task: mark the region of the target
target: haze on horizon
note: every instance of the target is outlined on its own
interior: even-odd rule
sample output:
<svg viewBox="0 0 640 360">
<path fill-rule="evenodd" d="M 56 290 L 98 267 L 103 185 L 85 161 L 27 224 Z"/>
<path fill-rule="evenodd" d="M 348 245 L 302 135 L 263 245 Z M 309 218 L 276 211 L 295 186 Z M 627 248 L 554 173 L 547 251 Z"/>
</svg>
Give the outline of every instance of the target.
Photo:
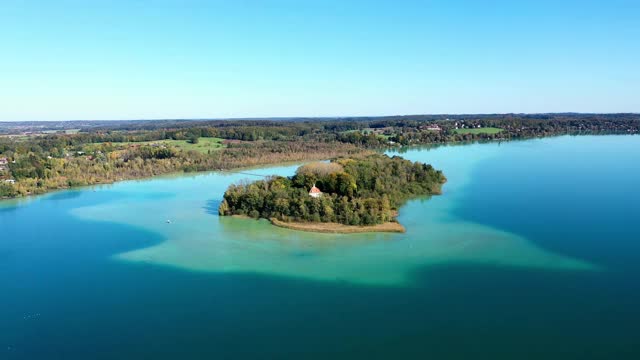
<svg viewBox="0 0 640 360">
<path fill-rule="evenodd" d="M 0 58 L 0 121 L 275 117 L 463 113 L 634 112 L 640 112 L 640 2 L 628 0 L 592 1 L 464 1 L 329 1 L 303 2 L 290 0 L 260 1 L 9 1 L 0 3 L 0 40 L 3 52 Z"/>
</svg>

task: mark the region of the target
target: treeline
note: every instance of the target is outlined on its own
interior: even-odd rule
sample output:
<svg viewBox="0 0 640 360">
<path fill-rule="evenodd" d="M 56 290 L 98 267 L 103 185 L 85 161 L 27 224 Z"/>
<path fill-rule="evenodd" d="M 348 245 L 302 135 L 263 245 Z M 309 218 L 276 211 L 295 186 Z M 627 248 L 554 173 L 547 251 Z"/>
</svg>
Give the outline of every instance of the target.
<svg viewBox="0 0 640 360">
<path fill-rule="evenodd" d="M 0 134 L 18 134 L 26 132 L 53 131 L 61 131 L 73 129 L 77 129 L 83 132 L 97 132 L 116 131 L 129 132 L 140 131 L 140 132 L 165 129 L 184 129 L 198 127 L 248 126 L 269 126 L 281 124 L 302 123 L 309 125 L 320 124 L 327 124 L 327 130 L 342 131 L 365 127 L 375 127 L 377 123 L 386 126 L 416 125 L 419 123 L 450 120 L 454 121 L 475 119 L 479 120 L 502 121 L 528 121 L 532 120 L 555 121 L 569 121 L 582 120 L 599 122 L 608 121 L 616 122 L 632 120 L 638 120 L 640 115 L 636 113 L 612 113 L 608 114 L 586 113 L 555 113 L 523 114 L 506 113 L 508 114 L 470 114 L 406 115 L 355 117 L 299 118 L 276 118 L 220 119 L 216 120 L 198 119 L 135 120 L 101 121 L 44 121 L 0 122 Z"/>
<path fill-rule="evenodd" d="M 220 215 L 242 215 L 254 218 L 275 218 L 282 221 L 323 222 L 333 222 L 348 225 L 372 225 L 393 221 L 400 206 L 412 197 L 437 194 L 441 193 L 441 186 L 446 180 L 441 171 L 436 170 L 430 165 L 414 163 L 399 157 L 389 157 L 385 155 L 376 154 L 355 158 L 346 158 L 335 160 L 330 163 L 316 163 L 300 167 L 292 177 L 273 177 L 260 181 L 231 185 L 224 194 L 224 199 L 219 208 Z M 322 191 L 322 195 L 316 198 L 309 195 L 310 189 L 314 184 Z"/>
<path fill-rule="evenodd" d="M 408 120 L 378 121 L 367 124 L 369 129 L 384 129 L 384 136 L 374 133 L 364 133 L 360 131 L 342 131 L 335 134 L 335 139 L 339 141 L 369 148 L 377 148 L 392 145 L 406 145 L 437 144 L 470 141 L 493 140 L 510 140 L 561 135 L 634 134 L 640 133 L 640 115 L 634 116 L 621 116 L 617 117 L 611 116 L 558 117 L 544 118 L 530 117 L 522 117 L 476 118 L 456 120 L 438 120 L 425 123 L 414 119 Z M 502 130 L 497 133 L 459 133 L 457 129 L 476 129 L 479 128 L 498 128 Z M 438 125 L 439 131 L 428 130 L 429 125 Z M 365 129 L 359 126 L 358 130 Z"/>
<path fill-rule="evenodd" d="M 372 148 L 387 146 L 391 143 L 403 145 L 439 143 L 488 139 L 514 139 L 565 134 L 638 133 L 640 129 L 640 115 L 634 114 L 547 114 L 525 115 L 505 114 L 501 115 L 453 115 L 449 118 L 444 115 L 427 115 L 372 118 L 352 118 L 308 121 L 280 120 L 248 121 L 160 121 L 156 124 L 151 122 L 125 122 L 129 126 L 121 125 L 126 131 L 114 124 L 91 128 L 76 134 L 53 134 L 33 136 L 27 139 L 0 137 L 0 154 L 11 152 L 49 153 L 52 157 L 62 157 L 66 149 L 81 150 L 82 145 L 98 143 L 129 143 L 165 140 L 196 140 L 202 137 L 214 137 L 231 140 L 250 141 L 270 140 L 275 141 L 307 140 L 318 141 L 337 141 Z M 460 134 L 455 131 L 456 126 L 464 123 L 468 127 L 496 127 L 504 130 L 497 134 Z M 361 133 L 362 129 L 385 129 L 386 136 Z M 424 127 L 435 123 L 443 129 L 439 132 L 429 131 Z M 160 127 L 164 125 L 174 127 Z"/>
</svg>

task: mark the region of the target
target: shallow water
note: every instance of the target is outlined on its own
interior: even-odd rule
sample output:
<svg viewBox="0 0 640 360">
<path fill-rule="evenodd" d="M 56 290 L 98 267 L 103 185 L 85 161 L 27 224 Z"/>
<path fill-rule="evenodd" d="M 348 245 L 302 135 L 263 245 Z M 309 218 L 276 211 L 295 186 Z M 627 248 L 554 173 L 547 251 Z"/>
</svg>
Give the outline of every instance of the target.
<svg viewBox="0 0 640 360">
<path fill-rule="evenodd" d="M 167 177 L 61 192 L 26 200 L 0 203 L 0 358 L 245 357 L 375 357 L 519 358 L 523 357 L 570 358 L 636 358 L 640 353 L 636 346 L 640 314 L 635 305 L 640 301 L 640 231 L 636 224 L 640 216 L 640 195 L 635 191 L 640 181 L 640 136 L 564 137 L 525 141 L 409 149 L 400 156 L 433 164 L 449 177 L 442 196 L 411 201 L 400 210 L 399 220 L 407 229 L 407 234 L 369 234 L 343 235 L 304 233 L 273 227 L 268 222 L 217 217 L 217 206 L 228 184 L 250 177 L 241 174 L 217 173 Z M 297 166 L 251 170 L 263 174 L 291 175 Z"/>
</svg>

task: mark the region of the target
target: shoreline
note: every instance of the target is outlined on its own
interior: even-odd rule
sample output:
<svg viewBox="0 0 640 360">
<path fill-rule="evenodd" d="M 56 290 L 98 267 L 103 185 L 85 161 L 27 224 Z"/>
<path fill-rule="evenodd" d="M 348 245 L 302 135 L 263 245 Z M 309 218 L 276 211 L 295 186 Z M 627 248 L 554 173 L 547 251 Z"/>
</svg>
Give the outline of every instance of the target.
<svg viewBox="0 0 640 360">
<path fill-rule="evenodd" d="M 341 234 L 372 233 L 405 233 L 406 229 L 398 222 L 389 222 L 382 224 L 378 224 L 370 226 L 355 226 L 336 223 L 331 223 L 321 222 L 317 223 L 307 222 L 287 222 L 278 220 L 274 218 L 268 219 L 258 219 L 252 218 L 246 215 L 231 215 L 227 217 L 238 219 L 259 221 L 257 220 L 267 220 L 274 226 L 291 230 L 320 233 Z"/>
<path fill-rule="evenodd" d="M 35 198 L 57 192 L 63 191 L 90 188 L 96 186 L 112 185 L 117 183 L 133 181 L 144 181 L 166 177 L 196 175 L 204 175 L 212 173 L 225 173 L 229 174 L 245 170 L 259 169 L 266 168 L 302 164 L 314 160 L 303 160 L 299 161 L 291 160 L 293 161 L 277 162 L 271 162 L 257 165 L 245 166 L 234 168 L 205 170 L 188 172 L 181 170 L 145 176 L 140 176 L 121 178 L 89 184 L 70 186 L 64 186 L 56 188 L 51 188 L 42 192 L 30 193 L 21 196 L 9 197 L 0 197 L 0 203 L 8 200 L 29 199 Z"/>
<path fill-rule="evenodd" d="M 315 160 L 311 159 L 286 161 L 282 162 L 269 162 L 246 166 L 234 167 L 223 169 L 216 169 L 188 172 L 183 170 L 171 171 L 164 173 L 149 175 L 136 176 L 112 179 L 89 184 L 69 186 L 63 186 L 55 188 L 50 188 L 40 192 L 30 193 L 23 195 L 8 197 L 0 197 L 0 203 L 11 200 L 36 198 L 40 196 L 60 191 L 80 189 L 96 186 L 111 185 L 117 183 L 129 181 L 141 181 L 168 176 L 176 176 L 191 174 L 196 175 L 210 173 L 230 173 L 237 171 L 293 164 L 301 164 Z M 640 136 L 640 134 L 614 133 L 573 133 L 531 137 L 503 139 L 485 139 L 466 141 L 453 141 L 440 143 L 422 144 L 413 144 L 401 146 L 386 147 L 382 147 L 378 149 L 366 149 L 376 152 L 381 150 L 383 154 L 388 151 L 396 152 L 400 155 L 407 150 L 423 147 L 426 148 L 435 148 L 445 146 L 463 146 L 469 144 L 481 143 L 502 142 L 527 141 L 566 136 L 608 136 L 612 135 L 627 136 Z M 327 159 L 314 159 L 320 161 Z"/>
<path fill-rule="evenodd" d="M 368 226 L 359 226 L 347 225 L 336 223 L 328 223 L 322 222 L 318 223 L 304 222 L 286 222 L 271 218 L 269 220 L 272 225 L 291 230 L 322 233 L 344 234 L 367 233 L 405 233 L 406 229 L 398 222 L 390 222 Z"/>
</svg>

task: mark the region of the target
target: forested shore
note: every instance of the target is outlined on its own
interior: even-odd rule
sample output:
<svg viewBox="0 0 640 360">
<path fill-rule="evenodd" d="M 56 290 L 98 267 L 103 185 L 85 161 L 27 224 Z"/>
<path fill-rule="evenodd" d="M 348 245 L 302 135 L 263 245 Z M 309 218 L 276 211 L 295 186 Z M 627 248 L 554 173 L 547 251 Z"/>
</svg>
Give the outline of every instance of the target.
<svg viewBox="0 0 640 360">
<path fill-rule="evenodd" d="M 234 169 L 238 168 L 280 163 L 319 160 L 350 154 L 364 153 L 365 151 L 350 144 L 295 141 L 284 144 L 269 142 L 254 143 L 250 145 L 236 145 L 208 154 L 204 154 L 194 151 L 184 151 L 161 145 L 145 145 L 124 150 L 108 152 L 95 151 L 95 155 L 87 155 L 83 152 L 61 158 L 29 156 L 21 157 L 8 164 L 12 177 L 11 181 L 0 179 L 0 197 L 8 198 L 43 193 L 51 190 L 90 185 L 110 183 L 117 181 L 142 178 L 178 172 L 190 172 Z"/>
<path fill-rule="evenodd" d="M 173 120 L 150 121 L 46 122 L 0 123 L 0 198 L 16 197 L 47 192 L 51 190 L 140 178 L 176 172 L 206 171 L 272 164 L 290 161 L 310 161 L 362 154 L 377 150 L 415 145 L 492 140 L 502 141 L 568 134 L 637 134 L 640 129 L 640 114 L 540 114 L 528 115 L 506 114 L 502 115 L 428 115 L 361 118 L 181 121 Z"/>
</svg>

